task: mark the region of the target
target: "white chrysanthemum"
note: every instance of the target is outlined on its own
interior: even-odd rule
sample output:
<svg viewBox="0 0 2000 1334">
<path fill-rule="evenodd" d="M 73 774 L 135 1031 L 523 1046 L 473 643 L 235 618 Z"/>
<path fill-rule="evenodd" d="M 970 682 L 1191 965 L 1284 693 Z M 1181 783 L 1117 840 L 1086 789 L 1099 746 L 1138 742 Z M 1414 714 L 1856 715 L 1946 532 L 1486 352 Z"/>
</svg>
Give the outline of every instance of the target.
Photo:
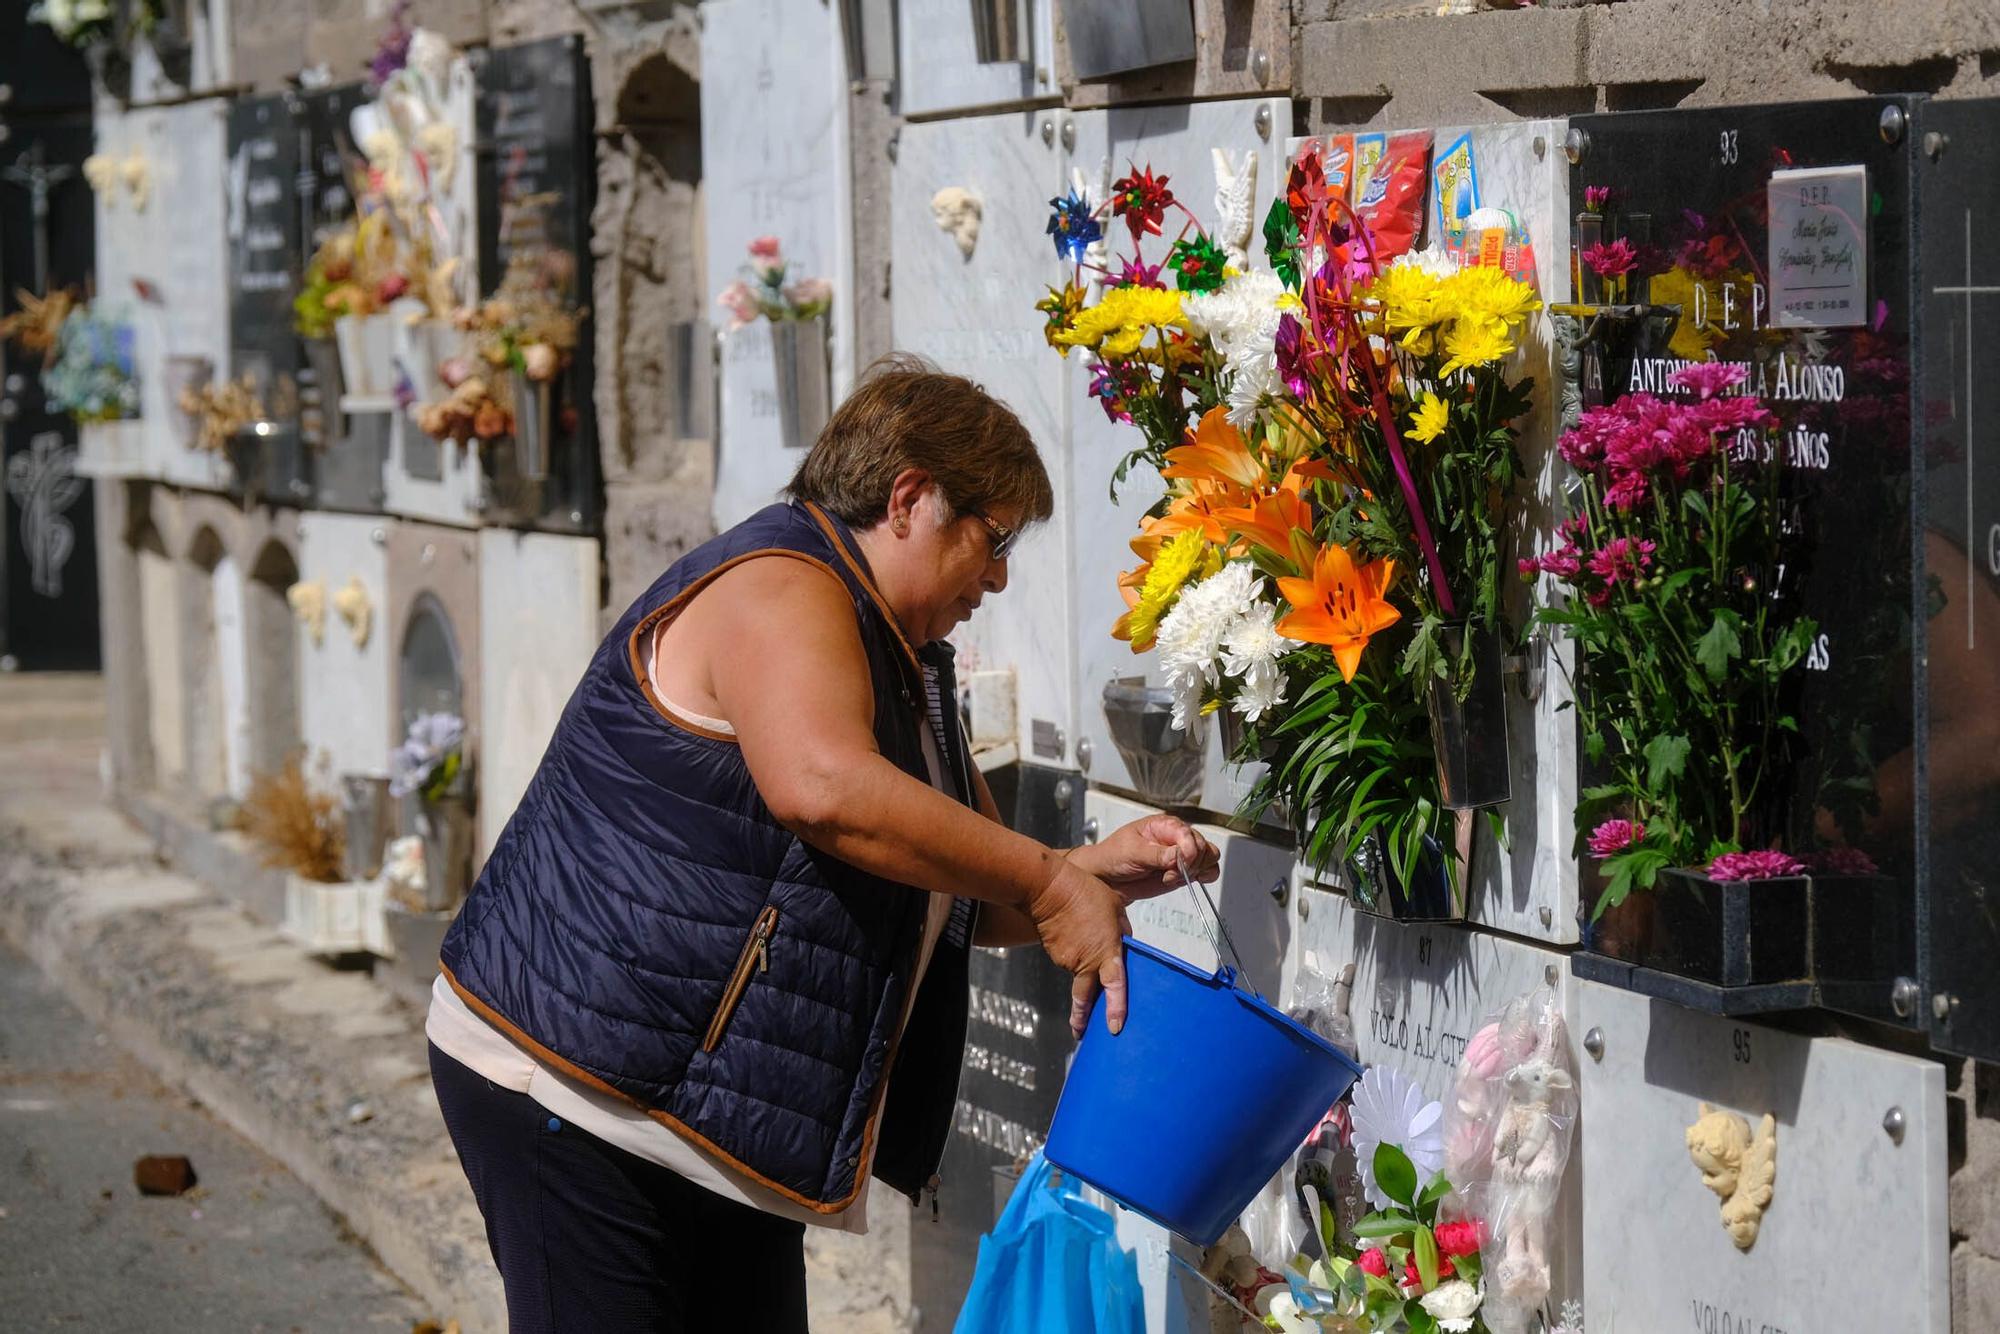
<svg viewBox="0 0 2000 1334">
<path fill-rule="evenodd" d="M 1400 1148 L 1416 1168 L 1420 1190 L 1443 1169 L 1442 1103 L 1427 1099 L 1413 1079 L 1392 1066 L 1372 1065 L 1356 1084 L 1352 1098 L 1352 1137 L 1364 1192 L 1370 1203 L 1381 1210 L 1396 1204 L 1379 1187 L 1374 1174 L 1375 1151 L 1382 1143 Z"/>
<path fill-rule="evenodd" d="M 1245 562 L 1232 562 L 1210 577 L 1185 589 L 1160 623 L 1156 638 L 1160 665 L 1175 696 L 1173 718 L 1175 727 L 1186 729 L 1198 713 L 1205 690 L 1220 684 L 1222 674 L 1219 662 L 1223 647 L 1245 608 L 1256 602 L 1263 585 L 1254 568 Z"/>
<path fill-rule="evenodd" d="M 1287 677 L 1272 664 L 1266 663 L 1253 666 L 1247 673 L 1233 703 L 1234 710 L 1248 722 L 1256 722 L 1268 711 L 1283 703 L 1288 685 Z"/>
<path fill-rule="evenodd" d="M 1437 1321 L 1439 1329 L 1446 1334 L 1467 1334 L 1473 1327 L 1473 1316 L 1481 1304 L 1483 1293 L 1465 1280 L 1456 1278 L 1445 1281 L 1419 1299 L 1421 1307 Z"/>
<path fill-rule="evenodd" d="M 1395 259 L 1389 267 L 1418 268 L 1435 279 L 1448 278 L 1458 271 L 1459 263 L 1448 254 L 1439 250 L 1407 251 Z"/>
<path fill-rule="evenodd" d="M 1273 603 L 1259 600 L 1245 609 L 1229 629 L 1222 645 L 1222 665 L 1229 675 L 1244 675 L 1257 667 L 1274 667 L 1277 658 L 1292 648 L 1296 642 L 1279 632 L 1275 625 L 1278 609 Z"/>
</svg>

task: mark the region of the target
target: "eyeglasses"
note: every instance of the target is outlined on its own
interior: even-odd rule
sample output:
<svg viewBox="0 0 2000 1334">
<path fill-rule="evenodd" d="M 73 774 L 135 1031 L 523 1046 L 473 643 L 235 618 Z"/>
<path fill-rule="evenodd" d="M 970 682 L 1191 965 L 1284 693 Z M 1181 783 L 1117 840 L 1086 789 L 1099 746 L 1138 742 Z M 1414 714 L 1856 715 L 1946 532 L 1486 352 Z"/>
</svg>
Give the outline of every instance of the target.
<svg viewBox="0 0 2000 1334">
<path fill-rule="evenodd" d="M 967 511 L 985 526 L 989 532 L 991 540 L 990 559 L 997 561 L 1007 559 L 1018 536 L 1018 530 L 1004 526 L 977 508 Z"/>
</svg>

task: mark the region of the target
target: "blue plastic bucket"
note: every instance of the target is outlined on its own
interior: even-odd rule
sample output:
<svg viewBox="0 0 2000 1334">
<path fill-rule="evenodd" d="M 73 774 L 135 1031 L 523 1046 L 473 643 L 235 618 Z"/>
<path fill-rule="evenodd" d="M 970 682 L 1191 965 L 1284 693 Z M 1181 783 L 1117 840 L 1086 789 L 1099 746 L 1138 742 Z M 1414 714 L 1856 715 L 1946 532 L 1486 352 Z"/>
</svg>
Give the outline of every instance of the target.
<svg viewBox="0 0 2000 1334">
<path fill-rule="evenodd" d="M 1125 1205 L 1201 1246 L 1214 1243 L 1361 1073 L 1360 1067 L 1323 1039 L 1237 985 L 1232 968 L 1210 973 L 1129 937 L 1124 942 L 1130 1013 L 1121 1034 L 1109 1033 L 1100 996 L 1062 1090 L 1045 1151 L 1047 1159 Z"/>
</svg>

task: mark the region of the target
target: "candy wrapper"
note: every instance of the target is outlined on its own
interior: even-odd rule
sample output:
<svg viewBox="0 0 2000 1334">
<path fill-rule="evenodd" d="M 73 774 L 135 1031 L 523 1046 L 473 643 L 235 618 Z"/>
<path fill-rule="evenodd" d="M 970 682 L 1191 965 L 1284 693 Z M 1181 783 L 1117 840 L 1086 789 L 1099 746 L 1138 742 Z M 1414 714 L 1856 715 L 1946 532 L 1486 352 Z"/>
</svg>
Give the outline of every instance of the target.
<svg viewBox="0 0 2000 1334">
<path fill-rule="evenodd" d="M 1549 1297 L 1552 1220 L 1578 1112 L 1576 1080 L 1565 1027 L 1555 993 L 1546 986 L 1513 1000 L 1469 1039 L 1446 1110 L 1446 1172 L 1457 1187 L 1463 1216 L 1482 1223 L 1487 1293 L 1481 1313 L 1492 1334 L 1530 1334 Z"/>
<path fill-rule="evenodd" d="M 1370 135 L 1356 136 L 1353 208 L 1367 226 L 1375 244 L 1377 262 L 1384 264 L 1413 248 L 1423 224 L 1428 180 L 1428 163 L 1433 139 L 1432 132 L 1425 130 L 1397 134 L 1392 136 Z"/>
</svg>

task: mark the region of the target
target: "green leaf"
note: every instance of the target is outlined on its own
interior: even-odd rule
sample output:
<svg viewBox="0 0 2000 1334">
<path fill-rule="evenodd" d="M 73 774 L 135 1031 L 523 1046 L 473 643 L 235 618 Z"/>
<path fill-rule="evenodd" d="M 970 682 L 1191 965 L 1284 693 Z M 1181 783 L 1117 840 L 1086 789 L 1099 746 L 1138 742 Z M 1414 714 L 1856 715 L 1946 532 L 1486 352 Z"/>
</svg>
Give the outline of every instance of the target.
<svg viewBox="0 0 2000 1334">
<path fill-rule="evenodd" d="M 1378 1145 L 1374 1157 L 1373 1169 L 1376 1183 L 1381 1190 L 1392 1199 L 1407 1206 L 1413 1205 L 1417 1187 L 1416 1170 L 1407 1155 L 1397 1146 L 1387 1143 Z"/>
<path fill-rule="evenodd" d="M 1699 664 L 1712 681 L 1721 682 L 1727 674 L 1729 661 L 1741 656 L 1742 648 L 1738 632 L 1741 622 L 1737 614 L 1726 609 L 1717 609 L 1709 629 L 1699 639 L 1695 648 L 1695 655 Z"/>
<path fill-rule="evenodd" d="M 1400 1213 L 1379 1213 L 1364 1217 L 1354 1228 L 1356 1238 L 1372 1240 L 1385 1239 L 1413 1231 L 1420 1226 L 1417 1219 L 1409 1215 Z"/>
<path fill-rule="evenodd" d="M 1429 1227 L 1421 1227 L 1416 1231 L 1414 1241 L 1414 1256 L 1423 1290 L 1427 1292 L 1434 1288 L 1438 1282 L 1439 1253 L 1435 1235 Z"/>
<path fill-rule="evenodd" d="M 1453 1188 L 1446 1176 L 1440 1174 L 1429 1185 L 1417 1201 L 1418 1207 L 1436 1203 L 1449 1194 Z"/>
<path fill-rule="evenodd" d="M 1439 1324 L 1421 1305 L 1419 1299 L 1411 1298 L 1404 1302 L 1404 1319 L 1408 1326 L 1409 1334 L 1439 1334 Z"/>
<path fill-rule="evenodd" d="M 1648 762 L 1648 785 L 1658 790 L 1666 779 L 1678 777 L 1684 772 L 1691 745 L 1687 737 L 1675 734 L 1664 734 L 1655 737 L 1647 743 L 1643 752 Z"/>
</svg>

